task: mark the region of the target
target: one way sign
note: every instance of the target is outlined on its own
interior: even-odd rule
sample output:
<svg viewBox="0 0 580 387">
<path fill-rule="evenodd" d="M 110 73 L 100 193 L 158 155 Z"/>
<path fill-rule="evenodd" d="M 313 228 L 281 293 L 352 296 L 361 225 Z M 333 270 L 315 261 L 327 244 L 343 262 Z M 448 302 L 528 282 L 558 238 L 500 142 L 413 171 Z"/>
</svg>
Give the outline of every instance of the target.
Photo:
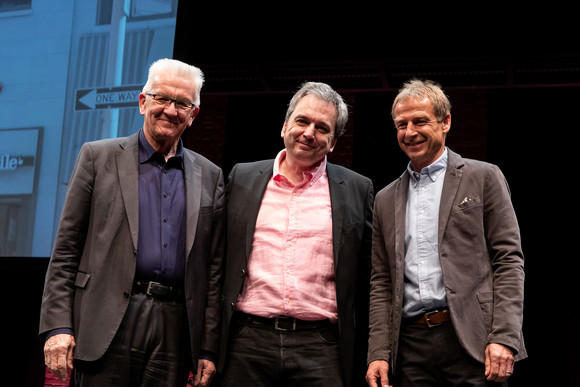
<svg viewBox="0 0 580 387">
<path fill-rule="evenodd" d="M 142 89 L 142 85 L 129 85 L 125 86 L 103 88 L 77 89 L 75 100 L 75 110 L 89 110 L 130 107 L 137 107 L 138 105 L 139 95 Z"/>
</svg>

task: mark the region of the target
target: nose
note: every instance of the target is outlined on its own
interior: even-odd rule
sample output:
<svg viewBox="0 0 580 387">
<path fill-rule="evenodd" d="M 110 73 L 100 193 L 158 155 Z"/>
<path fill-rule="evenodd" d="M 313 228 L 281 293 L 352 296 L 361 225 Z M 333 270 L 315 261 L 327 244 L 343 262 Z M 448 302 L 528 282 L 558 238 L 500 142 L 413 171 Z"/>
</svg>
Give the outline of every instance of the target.
<svg viewBox="0 0 580 387">
<path fill-rule="evenodd" d="M 413 136 L 417 134 L 417 132 L 414 127 L 413 123 L 409 122 L 410 123 L 407 123 L 405 131 L 405 136 Z"/>
<path fill-rule="evenodd" d="M 314 137 L 316 128 L 315 127 L 314 122 L 306 127 L 303 133 L 304 136 L 308 138 L 310 138 Z"/>
<path fill-rule="evenodd" d="M 173 100 L 168 103 L 170 104 L 165 105 L 164 110 L 165 114 L 171 115 L 174 116 L 178 115 L 178 112 L 175 103 L 177 102 Z"/>
</svg>

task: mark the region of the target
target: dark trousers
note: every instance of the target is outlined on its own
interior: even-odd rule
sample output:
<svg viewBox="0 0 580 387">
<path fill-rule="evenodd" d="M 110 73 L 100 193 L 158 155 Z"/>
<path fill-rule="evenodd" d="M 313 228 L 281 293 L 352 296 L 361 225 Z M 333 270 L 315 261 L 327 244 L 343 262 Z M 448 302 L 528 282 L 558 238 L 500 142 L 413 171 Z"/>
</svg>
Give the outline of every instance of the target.
<svg viewBox="0 0 580 387">
<path fill-rule="evenodd" d="M 338 387 L 343 386 L 341 361 L 338 340 L 338 330 L 336 324 L 322 323 L 317 327 L 310 329 L 300 329 L 293 331 L 282 331 L 274 329 L 274 324 L 264 324 L 245 319 L 233 317 L 226 364 L 222 377 L 222 386 L 242 386 L 263 387 L 267 386 L 284 387 L 298 386 L 303 387 L 329 386 Z"/>
<path fill-rule="evenodd" d="M 403 323 L 401 329 L 396 370 L 397 374 L 391 384 L 398 387 L 449 386 L 507 386 L 507 383 L 498 383 L 486 381 L 484 364 L 480 363 L 474 359 L 463 349 L 458 340 L 451 322 L 447 322 L 438 326 L 430 328 L 423 324 L 411 324 Z"/>
<path fill-rule="evenodd" d="M 102 358 L 94 362 L 86 362 L 76 361 L 70 386 L 94 387 L 111 386 L 166 386 L 185 387 L 191 366 L 190 344 L 185 305 L 183 301 L 161 301 L 142 294 L 133 294 L 124 318 L 108 350 Z"/>
</svg>

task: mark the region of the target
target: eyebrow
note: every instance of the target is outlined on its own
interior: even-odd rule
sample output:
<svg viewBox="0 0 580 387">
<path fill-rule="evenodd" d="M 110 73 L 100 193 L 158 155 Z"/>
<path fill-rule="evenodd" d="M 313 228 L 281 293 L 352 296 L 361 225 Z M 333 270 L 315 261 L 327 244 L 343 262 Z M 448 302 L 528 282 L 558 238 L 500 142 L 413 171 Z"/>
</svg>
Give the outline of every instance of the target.
<svg viewBox="0 0 580 387">
<path fill-rule="evenodd" d="M 423 120 L 429 120 L 436 119 L 425 113 L 422 113 L 415 116 L 413 116 L 408 119 L 399 119 L 395 118 L 394 121 L 396 123 L 406 122 L 410 121 Z"/>
<path fill-rule="evenodd" d="M 299 114 L 294 117 L 294 121 L 299 120 L 297 119 L 302 119 L 309 122 L 314 122 L 316 127 L 323 127 L 327 129 L 327 130 L 331 130 L 332 128 L 333 127 L 324 121 L 318 121 L 314 120 L 310 117 L 306 115 L 300 114 Z"/>
</svg>

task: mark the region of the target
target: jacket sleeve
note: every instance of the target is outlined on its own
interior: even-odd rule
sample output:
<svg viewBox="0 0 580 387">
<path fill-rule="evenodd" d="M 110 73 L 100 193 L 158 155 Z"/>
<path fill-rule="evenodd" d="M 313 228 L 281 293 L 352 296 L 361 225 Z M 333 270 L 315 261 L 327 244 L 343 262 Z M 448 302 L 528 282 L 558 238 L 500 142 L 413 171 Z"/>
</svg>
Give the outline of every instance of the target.
<svg viewBox="0 0 580 387">
<path fill-rule="evenodd" d="M 508 186 L 502 173 L 498 167 L 492 165 L 485 179 L 484 198 L 484 228 L 493 274 L 493 317 L 492 328 L 488 337 L 488 343 L 497 343 L 505 345 L 513 349 L 517 355 L 522 340 L 521 333 L 523 314 L 524 284 L 524 257 L 522 252 L 518 222 L 512 205 Z"/>
<path fill-rule="evenodd" d="M 213 203 L 213 211 L 210 248 L 209 253 L 208 278 L 208 288 L 207 303 L 205 311 L 205 331 L 204 340 L 201 348 L 214 354 L 219 354 L 220 317 L 221 309 L 221 301 L 223 281 L 223 268 L 225 249 L 225 209 L 224 180 L 221 168 L 215 182 L 215 187 Z"/>
<path fill-rule="evenodd" d="M 80 258 L 85 244 L 94 180 L 93 163 L 90 145 L 84 144 L 80 151 L 70 179 L 54 247 L 46 275 L 41 311 L 39 333 L 43 334 L 51 330 L 59 328 L 73 328 L 73 305 L 75 284 Z"/>
<path fill-rule="evenodd" d="M 387 213 L 384 205 L 383 196 L 379 194 L 375 200 L 373 222 L 372 245 L 372 267 L 370 283 L 371 284 L 370 295 L 369 326 L 370 330 L 369 335 L 369 343 L 367 361 L 369 363 L 376 360 L 383 360 L 390 361 L 391 351 L 389 344 L 391 342 L 392 330 L 392 318 L 391 318 L 393 286 L 389 271 L 389 260 L 386 245 L 386 236 L 384 227 L 387 220 L 382 218 Z"/>
</svg>

